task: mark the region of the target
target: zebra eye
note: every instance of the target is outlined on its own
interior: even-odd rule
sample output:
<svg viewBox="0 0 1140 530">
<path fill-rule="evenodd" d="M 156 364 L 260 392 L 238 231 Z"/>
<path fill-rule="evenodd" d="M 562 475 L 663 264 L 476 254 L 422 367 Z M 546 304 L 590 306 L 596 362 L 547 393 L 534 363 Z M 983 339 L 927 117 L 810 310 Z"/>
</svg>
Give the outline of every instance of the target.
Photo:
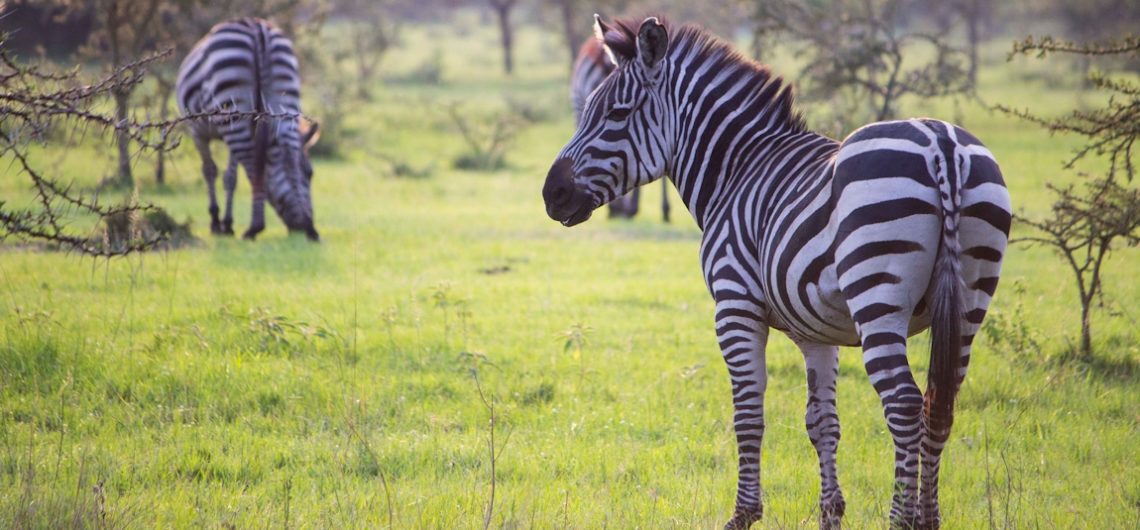
<svg viewBox="0 0 1140 530">
<path fill-rule="evenodd" d="M 628 117 L 632 110 L 632 108 L 628 107 L 613 107 L 607 115 L 607 119 L 614 121 L 619 121 L 623 120 Z"/>
</svg>

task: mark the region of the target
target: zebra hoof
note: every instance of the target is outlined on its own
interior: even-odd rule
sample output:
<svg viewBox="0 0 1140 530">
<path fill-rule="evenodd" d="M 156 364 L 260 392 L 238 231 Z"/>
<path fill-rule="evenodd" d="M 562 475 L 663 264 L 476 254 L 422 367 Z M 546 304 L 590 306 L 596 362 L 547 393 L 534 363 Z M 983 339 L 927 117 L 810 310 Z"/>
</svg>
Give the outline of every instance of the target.
<svg viewBox="0 0 1140 530">
<path fill-rule="evenodd" d="M 919 520 L 916 527 L 919 530 L 939 530 L 941 526 L 941 518 L 939 513 L 935 513 L 933 514 L 924 514 Z"/>
<path fill-rule="evenodd" d="M 836 497 L 826 503 L 821 503 L 821 509 L 819 521 L 819 527 L 823 530 L 838 530 L 841 526 L 841 521 L 845 511 L 845 502 L 841 495 Z"/>
<path fill-rule="evenodd" d="M 738 509 L 730 521 L 725 525 L 724 530 L 748 530 L 756 522 L 762 520 L 762 508 L 758 508 L 754 509 Z"/>
<path fill-rule="evenodd" d="M 224 235 L 223 227 L 219 221 L 212 221 L 210 225 L 210 230 L 212 234 L 217 235 Z"/>
<path fill-rule="evenodd" d="M 261 230 L 253 230 L 252 228 L 244 232 L 242 237 L 244 240 L 253 241 L 255 240 L 260 231 Z"/>
<path fill-rule="evenodd" d="M 917 516 L 901 518 L 891 518 L 890 530 L 918 530 L 923 528 Z"/>
</svg>

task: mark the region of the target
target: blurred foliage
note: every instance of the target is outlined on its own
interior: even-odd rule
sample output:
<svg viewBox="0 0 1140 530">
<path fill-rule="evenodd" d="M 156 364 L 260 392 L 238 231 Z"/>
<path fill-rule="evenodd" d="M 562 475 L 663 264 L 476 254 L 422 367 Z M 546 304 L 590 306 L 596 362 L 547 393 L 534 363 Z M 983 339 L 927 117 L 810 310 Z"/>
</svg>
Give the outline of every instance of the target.
<svg viewBox="0 0 1140 530">
<path fill-rule="evenodd" d="M 506 154 L 515 138 L 525 124 L 525 120 L 510 110 L 489 115 L 483 115 L 465 111 L 459 103 L 452 103 L 445 108 L 455 130 L 463 139 L 466 150 L 454 159 L 453 164 L 458 169 L 477 171 L 490 171 L 506 168 Z"/>
<path fill-rule="evenodd" d="M 18 206 L 0 198 L 0 241 L 9 238 L 46 243 L 54 247 L 96 256 L 119 256 L 155 248 L 167 235 L 156 231 L 128 233 L 113 246 L 85 236 L 73 227 L 74 216 L 92 215 L 104 218 L 132 217 L 156 210 L 153 206 L 139 204 L 135 197 L 119 207 L 101 204 L 97 194 L 89 197 L 42 170 L 30 152 L 34 146 L 46 145 L 51 130 L 61 126 L 77 129 L 89 128 L 111 133 L 153 150 L 168 149 L 167 134 L 176 123 L 143 123 L 106 114 L 95 108 L 101 99 L 113 94 L 128 93 L 141 82 L 150 63 L 159 60 L 158 56 L 125 64 L 106 76 L 95 80 L 82 79 L 76 69 L 64 72 L 51 71 L 20 63 L 7 54 L 0 36 L 0 117 L 0 153 L 35 192 L 35 200 L 26 206 Z"/>
<path fill-rule="evenodd" d="M 925 28 L 907 21 L 905 16 L 916 8 L 916 3 L 910 0 L 815 0 L 808 2 L 785 0 L 766 0 L 756 2 L 753 16 L 757 49 L 764 49 L 764 43 L 781 42 L 793 44 L 798 57 L 805 61 L 797 81 L 808 99 L 829 102 L 834 110 L 832 134 L 841 135 L 870 120 L 879 121 L 896 117 L 900 98 L 909 95 L 925 98 L 969 95 L 974 88 L 970 80 L 968 52 L 951 43 L 949 26 Z"/>
<path fill-rule="evenodd" d="M 1053 132 L 1077 134 L 1087 141 L 1064 165 L 1071 170 L 1078 161 L 1087 158 L 1101 158 L 1107 160 L 1107 170 L 1104 175 L 1089 178 L 1083 187 L 1047 185 L 1056 197 L 1049 216 L 1039 220 L 1017 214 L 1015 219 L 1034 229 L 1034 234 L 1018 240 L 1025 243 L 1050 247 L 1063 257 L 1073 273 L 1081 306 L 1079 354 L 1086 359 L 1092 358 L 1091 310 L 1094 302 L 1103 302 L 1104 290 L 1101 273 L 1106 257 L 1120 244 L 1134 247 L 1140 244 L 1140 192 L 1135 183 L 1134 144 L 1140 136 L 1140 85 L 1133 79 L 1122 78 L 1098 72 L 1089 76 L 1090 85 L 1110 95 L 1103 107 L 1086 110 L 1079 109 L 1055 118 L 1045 118 L 1029 111 L 998 105 L 995 109 L 1037 124 Z M 1086 58 L 1106 56 L 1140 60 L 1140 36 L 1130 36 L 1094 43 L 1077 43 L 1050 38 L 1027 38 L 1015 44 L 1010 56 L 1035 55 L 1040 59 L 1052 54 L 1069 54 Z"/>
<path fill-rule="evenodd" d="M 91 240 L 92 247 L 106 253 L 122 253 L 139 241 L 156 241 L 153 250 L 172 249 L 195 245 L 200 241 L 192 234 L 191 227 L 192 222 L 188 219 L 180 224 L 162 208 L 155 207 L 146 211 L 119 211 L 103 217 L 101 230 Z"/>
</svg>

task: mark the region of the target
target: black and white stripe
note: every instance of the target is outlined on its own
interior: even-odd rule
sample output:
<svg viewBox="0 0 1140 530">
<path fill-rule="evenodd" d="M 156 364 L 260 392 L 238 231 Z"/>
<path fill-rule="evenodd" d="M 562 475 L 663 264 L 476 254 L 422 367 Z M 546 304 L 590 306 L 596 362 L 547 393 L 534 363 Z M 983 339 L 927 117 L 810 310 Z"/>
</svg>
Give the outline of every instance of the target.
<svg viewBox="0 0 1140 530">
<path fill-rule="evenodd" d="M 687 26 L 671 32 L 654 17 L 641 22 L 595 23 L 596 34 L 620 65 L 590 97 L 575 135 L 559 154 L 543 189 L 548 215 L 568 226 L 587 220 L 594 209 L 639 186 L 668 174 L 703 233 L 700 256 L 708 287 L 715 301 L 717 335 L 732 384 L 739 466 L 735 513 L 727 528 L 746 528 L 761 517 L 760 450 L 764 434 L 765 348 L 770 328 L 782 331 L 798 345 L 805 358 L 808 394 L 805 426 L 821 462 L 821 527 L 837 528 L 846 507 L 835 470 L 840 430 L 836 408 L 837 346 L 861 346 L 867 374 L 879 395 L 895 448 L 895 491 L 890 515 L 892 526 L 934 528 L 940 525 L 937 489 L 940 456 L 951 428 L 954 397 L 966 373 L 972 342 L 996 288 L 1010 223 L 1010 199 L 993 155 L 969 132 L 939 120 L 919 119 L 869 124 L 839 142 L 809 131 L 793 107 L 792 91 L 782 80 L 698 28 Z M 932 336 L 931 365 L 925 397 L 916 384 L 906 356 L 906 338 L 930 327 Z"/>
<path fill-rule="evenodd" d="M 218 24 L 196 44 L 181 65 L 176 88 L 179 105 L 183 115 L 228 113 L 267 114 L 271 117 L 235 117 L 218 116 L 190 121 L 191 135 L 203 161 L 203 170 L 210 194 L 211 230 L 219 234 L 232 234 L 232 204 L 238 164 L 243 165 L 253 190 L 253 208 L 251 224 L 243 236 L 252 240 L 264 227 L 264 200 L 268 199 L 290 231 L 302 231 L 312 240 L 320 239 L 314 225 L 310 191 L 312 170 L 307 154 L 308 143 L 315 138 L 316 126 L 302 131 L 298 64 L 290 39 L 268 21 L 252 18 L 240 18 Z M 231 154 L 223 179 L 226 192 L 225 216 L 220 220 L 215 187 L 217 168 L 209 152 L 209 141 L 223 139 Z"/>
<path fill-rule="evenodd" d="M 571 74 L 570 83 L 570 97 L 576 124 L 580 123 L 582 113 L 590 95 L 616 67 L 615 60 L 609 57 L 601 43 L 595 38 L 590 37 L 581 46 Z M 634 188 L 632 191 L 609 203 L 609 216 L 614 217 L 622 217 L 633 218 L 639 211 L 639 188 Z M 669 223 L 670 209 L 668 194 L 668 180 L 662 180 L 662 212 L 664 221 Z"/>
</svg>

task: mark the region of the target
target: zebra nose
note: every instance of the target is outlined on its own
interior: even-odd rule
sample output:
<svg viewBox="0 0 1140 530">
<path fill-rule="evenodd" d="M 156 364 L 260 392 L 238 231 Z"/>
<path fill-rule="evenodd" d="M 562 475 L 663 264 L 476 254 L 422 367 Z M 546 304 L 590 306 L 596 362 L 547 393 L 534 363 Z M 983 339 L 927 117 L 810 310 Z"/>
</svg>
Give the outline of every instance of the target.
<svg viewBox="0 0 1140 530">
<path fill-rule="evenodd" d="M 543 196 L 544 200 L 548 206 L 557 205 L 561 205 L 569 200 L 573 193 L 574 188 L 571 176 L 572 172 L 572 161 L 567 158 L 561 158 L 554 163 L 549 172 L 543 190 Z"/>
</svg>

